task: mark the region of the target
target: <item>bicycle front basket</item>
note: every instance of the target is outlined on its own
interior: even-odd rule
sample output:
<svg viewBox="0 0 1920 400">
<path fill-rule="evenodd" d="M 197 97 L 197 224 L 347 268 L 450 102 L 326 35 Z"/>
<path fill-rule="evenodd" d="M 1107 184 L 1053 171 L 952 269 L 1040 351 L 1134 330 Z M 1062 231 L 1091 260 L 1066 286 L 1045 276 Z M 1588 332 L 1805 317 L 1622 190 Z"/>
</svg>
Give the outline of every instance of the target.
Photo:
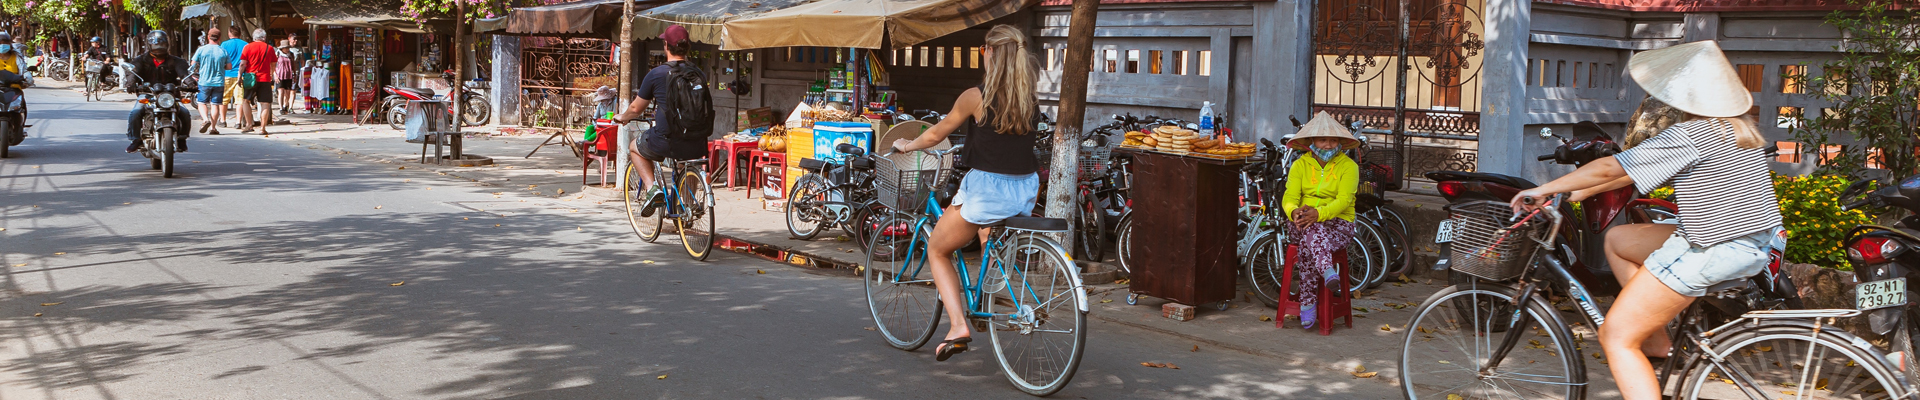
<svg viewBox="0 0 1920 400">
<path fill-rule="evenodd" d="M 1533 220 L 1515 229 L 1507 229 L 1517 222 L 1512 220 L 1513 213 L 1510 204 L 1494 201 L 1477 201 L 1449 206 L 1453 237 L 1450 264 L 1452 270 L 1483 279 L 1494 281 L 1503 281 L 1518 277 L 1524 270 L 1538 246 L 1531 236 L 1544 225 Z"/>
<path fill-rule="evenodd" d="M 874 157 L 874 173 L 879 202 L 893 210 L 907 212 L 920 212 L 945 166 L 939 158 L 917 153 L 908 153 L 884 157 Z"/>
</svg>

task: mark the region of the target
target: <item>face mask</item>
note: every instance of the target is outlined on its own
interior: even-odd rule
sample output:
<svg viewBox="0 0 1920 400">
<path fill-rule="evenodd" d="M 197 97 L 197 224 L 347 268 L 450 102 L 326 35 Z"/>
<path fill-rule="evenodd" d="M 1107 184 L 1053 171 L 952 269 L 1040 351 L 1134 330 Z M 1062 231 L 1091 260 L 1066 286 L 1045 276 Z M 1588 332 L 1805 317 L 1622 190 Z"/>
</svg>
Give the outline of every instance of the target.
<svg viewBox="0 0 1920 400">
<path fill-rule="evenodd" d="M 1314 148 L 1313 150 L 1314 154 L 1323 160 L 1329 160 L 1337 154 L 1338 150 L 1336 149 L 1324 149 Z"/>
<path fill-rule="evenodd" d="M 0 54 L 10 53 L 12 50 L 12 46 L 5 44 L 0 44 Z"/>
</svg>

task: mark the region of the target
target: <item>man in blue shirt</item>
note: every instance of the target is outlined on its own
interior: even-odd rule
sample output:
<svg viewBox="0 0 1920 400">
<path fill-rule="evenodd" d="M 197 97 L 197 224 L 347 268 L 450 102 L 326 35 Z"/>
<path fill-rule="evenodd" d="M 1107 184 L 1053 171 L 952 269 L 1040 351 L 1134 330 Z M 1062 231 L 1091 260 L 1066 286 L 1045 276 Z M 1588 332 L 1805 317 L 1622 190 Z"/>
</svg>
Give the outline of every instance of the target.
<svg viewBox="0 0 1920 400">
<path fill-rule="evenodd" d="M 241 61 L 240 56 L 243 48 L 249 43 L 241 38 L 241 32 L 236 28 L 230 27 L 229 33 L 230 37 L 227 41 L 223 42 L 220 46 L 229 59 L 228 69 L 224 73 L 224 99 L 226 103 L 237 107 L 235 116 L 247 116 L 249 110 L 248 103 L 244 98 L 244 88 L 239 78 Z M 240 122 L 236 122 L 235 128 L 246 130 L 247 118 L 240 118 Z"/>
<path fill-rule="evenodd" d="M 192 63 L 189 68 L 198 78 L 200 85 L 196 103 L 205 119 L 199 131 L 213 135 L 219 135 L 217 125 L 223 118 L 225 109 L 222 103 L 226 70 L 232 69 L 229 57 L 220 44 L 221 34 L 217 28 L 210 28 L 205 36 L 205 45 L 199 47 L 192 55 Z"/>
<path fill-rule="evenodd" d="M 649 217 L 664 201 L 663 193 L 655 181 L 655 162 L 667 159 L 690 160 L 706 157 L 706 139 L 686 140 L 676 140 L 666 136 L 668 120 L 666 112 L 667 106 L 655 106 L 655 117 L 652 125 L 631 144 L 630 157 L 646 190 L 646 201 L 641 212 L 642 217 Z M 645 74 L 636 90 L 637 94 L 624 112 L 614 116 L 613 120 L 623 125 L 643 116 L 648 104 L 668 101 L 670 87 L 668 82 L 672 68 L 669 64 L 685 62 L 685 58 L 691 48 L 688 31 L 681 25 L 671 25 L 661 34 L 668 63 L 654 67 Z"/>
</svg>

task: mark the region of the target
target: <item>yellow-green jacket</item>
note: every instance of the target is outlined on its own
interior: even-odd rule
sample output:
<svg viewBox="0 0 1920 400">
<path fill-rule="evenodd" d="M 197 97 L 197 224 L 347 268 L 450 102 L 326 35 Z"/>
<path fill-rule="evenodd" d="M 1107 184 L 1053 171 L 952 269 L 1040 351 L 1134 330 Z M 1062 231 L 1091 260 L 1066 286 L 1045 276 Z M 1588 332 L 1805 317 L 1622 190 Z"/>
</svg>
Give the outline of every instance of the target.
<svg viewBox="0 0 1920 400">
<path fill-rule="evenodd" d="M 1310 154 L 1303 156 L 1292 164 L 1282 201 L 1283 211 L 1289 216 L 1302 205 L 1314 207 L 1319 213 L 1318 223 L 1337 217 L 1352 222 L 1355 217 L 1354 205 L 1358 186 L 1358 165 L 1343 153 L 1334 157 L 1329 164 L 1323 166 L 1321 162 Z"/>
</svg>

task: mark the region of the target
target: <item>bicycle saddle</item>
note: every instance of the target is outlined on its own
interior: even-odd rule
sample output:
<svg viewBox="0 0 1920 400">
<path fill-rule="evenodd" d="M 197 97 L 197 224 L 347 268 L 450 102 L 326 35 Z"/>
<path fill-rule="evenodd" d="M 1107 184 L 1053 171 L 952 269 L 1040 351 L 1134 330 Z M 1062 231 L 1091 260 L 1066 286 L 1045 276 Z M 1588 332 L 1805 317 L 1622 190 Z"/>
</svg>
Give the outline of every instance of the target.
<svg viewBox="0 0 1920 400">
<path fill-rule="evenodd" d="M 397 85 L 394 89 L 412 93 L 426 99 L 432 99 L 435 95 L 433 90 L 429 88 L 399 87 Z"/>
<path fill-rule="evenodd" d="M 1750 279 L 1743 278 L 1717 284 L 1708 288 L 1704 297 L 1721 298 L 1736 298 L 1746 292 L 1754 289 L 1754 286 Z"/>
<path fill-rule="evenodd" d="M 987 225 L 987 227 L 1005 227 L 1011 229 L 1048 232 L 1064 232 L 1069 230 L 1067 220 L 1058 218 L 1030 217 L 1010 217 L 993 224 Z"/>
<path fill-rule="evenodd" d="M 817 173 L 826 167 L 827 163 L 821 160 L 810 158 L 802 158 L 797 165 L 804 170 Z"/>
</svg>

